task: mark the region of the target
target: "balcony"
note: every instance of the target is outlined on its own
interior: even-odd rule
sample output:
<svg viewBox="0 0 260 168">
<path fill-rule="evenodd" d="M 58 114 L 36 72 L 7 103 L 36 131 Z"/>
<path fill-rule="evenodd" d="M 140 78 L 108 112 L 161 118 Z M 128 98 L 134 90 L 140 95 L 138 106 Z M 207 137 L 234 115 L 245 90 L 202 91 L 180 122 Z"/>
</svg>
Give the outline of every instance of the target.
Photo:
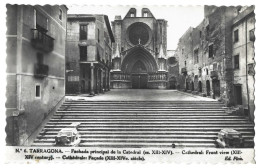
<svg viewBox="0 0 260 168">
<path fill-rule="evenodd" d="M 46 33 L 41 31 L 37 29 L 32 29 L 32 37 L 31 42 L 33 47 L 40 50 L 47 52 L 51 52 L 53 50 L 54 46 L 54 39 L 46 34 Z"/>
<path fill-rule="evenodd" d="M 181 71 L 182 74 L 186 75 L 187 73 L 187 69 L 186 68 L 182 68 Z"/>
<path fill-rule="evenodd" d="M 35 64 L 34 67 L 34 76 L 40 78 L 42 78 L 48 76 L 48 73 L 49 69 L 48 65 L 40 64 Z"/>
<path fill-rule="evenodd" d="M 218 79 L 218 72 L 216 71 L 211 71 L 210 73 L 210 77 L 213 79 Z"/>
</svg>

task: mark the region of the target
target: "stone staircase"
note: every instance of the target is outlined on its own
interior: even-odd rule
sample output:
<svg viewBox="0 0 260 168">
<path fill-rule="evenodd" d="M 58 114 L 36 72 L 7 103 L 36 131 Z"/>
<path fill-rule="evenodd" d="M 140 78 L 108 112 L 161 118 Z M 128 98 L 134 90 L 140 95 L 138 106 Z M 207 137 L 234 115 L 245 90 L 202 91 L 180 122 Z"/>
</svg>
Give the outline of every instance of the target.
<svg viewBox="0 0 260 168">
<path fill-rule="evenodd" d="M 95 101 L 73 100 L 67 100 L 59 109 L 45 126 L 34 141 L 33 146 L 55 146 L 55 137 L 61 129 L 67 127 L 74 122 L 80 122 L 79 131 L 82 139 L 79 146 L 90 147 L 162 147 L 167 147 L 172 148 L 173 143 L 176 148 L 183 147 L 216 147 L 215 140 L 219 131 L 224 128 L 232 128 L 242 133 L 246 147 L 253 147 L 254 131 L 254 124 L 248 121 L 245 117 L 230 115 L 224 112 L 222 103 L 215 101 Z"/>
</svg>

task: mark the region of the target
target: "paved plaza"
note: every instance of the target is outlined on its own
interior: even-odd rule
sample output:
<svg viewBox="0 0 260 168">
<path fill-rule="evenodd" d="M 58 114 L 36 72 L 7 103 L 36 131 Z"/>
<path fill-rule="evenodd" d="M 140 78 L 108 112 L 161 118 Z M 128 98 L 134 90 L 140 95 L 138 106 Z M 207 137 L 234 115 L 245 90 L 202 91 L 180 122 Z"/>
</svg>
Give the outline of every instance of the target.
<svg viewBox="0 0 260 168">
<path fill-rule="evenodd" d="M 106 94 L 99 94 L 92 97 L 91 98 L 88 94 L 84 94 L 72 96 L 66 96 L 67 99 L 73 100 L 77 100 L 82 99 L 80 100 L 97 101 L 216 101 L 213 99 L 199 96 L 175 90 L 167 90 L 147 89 L 111 89 L 111 91 L 107 92 L 104 93 Z"/>
</svg>

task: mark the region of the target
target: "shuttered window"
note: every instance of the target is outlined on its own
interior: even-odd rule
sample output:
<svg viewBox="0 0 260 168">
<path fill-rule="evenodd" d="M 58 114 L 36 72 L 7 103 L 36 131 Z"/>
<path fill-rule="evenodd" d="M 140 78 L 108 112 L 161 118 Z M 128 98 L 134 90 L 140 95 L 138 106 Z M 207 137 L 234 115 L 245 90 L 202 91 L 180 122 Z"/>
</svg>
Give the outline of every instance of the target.
<svg viewBox="0 0 260 168">
<path fill-rule="evenodd" d="M 80 25 L 80 40 L 87 40 L 87 31 L 88 33 L 87 29 L 87 25 Z"/>
</svg>

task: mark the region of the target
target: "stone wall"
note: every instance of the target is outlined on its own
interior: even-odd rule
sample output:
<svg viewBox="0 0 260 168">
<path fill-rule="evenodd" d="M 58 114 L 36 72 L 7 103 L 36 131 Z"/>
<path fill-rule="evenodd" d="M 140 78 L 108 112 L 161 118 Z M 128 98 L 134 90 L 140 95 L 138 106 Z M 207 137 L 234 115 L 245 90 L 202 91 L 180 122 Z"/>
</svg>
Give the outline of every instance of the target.
<svg viewBox="0 0 260 168">
<path fill-rule="evenodd" d="M 183 81 L 182 85 L 185 85 L 185 87 L 181 87 L 193 91 L 200 92 L 199 83 L 200 81 L 202 85 L 202 92 L 199 93 L 202 95 L 207 95 L 213 98 L 217 98 L 222 100 L 227 103 L 232 99 L 230 94 L 230 90 L 232 87 L 231 81 L 233 80 L 233 75 L 231 70 L 230 72 L 230 67 L 232 67 L 231 55 L 232 45 L 230 44 L 231 36 L 231 32 L 232 20 L 236 15 L 236 7 L 220 7 L 218 8 L 213 8 L 206 12 L 204 20 L 195 28 L 189 28 L 184 35 L 180 38 L 176 54 L 177 53 L 179 56 L 179 69 L 181 74 L 181 68 L 186 68 L 187 75 L 182 76 L 187 79 Z M 209 46 L 213 46 L 212 54 L 210 56 L 209 50 Z M 219 87 L 214 84 L 219 81 Z M 208 81 L 209 85 L 207 88 L 207 82 Z M 212 76 L 213 72 L 216 76 Z"/>
</svg>

